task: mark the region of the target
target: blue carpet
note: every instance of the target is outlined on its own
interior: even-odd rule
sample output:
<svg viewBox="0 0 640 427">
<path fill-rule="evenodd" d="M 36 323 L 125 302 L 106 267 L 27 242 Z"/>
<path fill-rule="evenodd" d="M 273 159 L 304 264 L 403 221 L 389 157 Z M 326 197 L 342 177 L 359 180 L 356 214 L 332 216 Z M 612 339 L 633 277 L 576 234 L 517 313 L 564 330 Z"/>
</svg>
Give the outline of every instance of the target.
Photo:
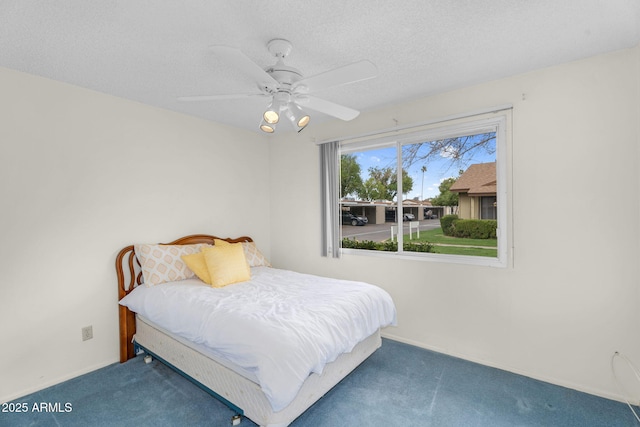
<svg viewBox="0 0 640 427">
<path fill-rule="evenodd" d="M 390 340 L 384 339 L 380 349 L 293 423 L 293 427 L 377 426 L 431 426 L 436 427 L 459 426 L 559 426 L 563 427 L 580 426 L 640 426 L 625 404 L 560 387 Z M 123 364 L 115 364 L 16 400 L 11 404 L 27 408 L 27 413 L 0 413 L 0 426 L 79 426 L 231 426 L 232 411 L 181 376 L 157 361 L 147 365 L 138 357 Z M 241 427 L 256 426 L 249 419 L 242 419 Z"/>
</svg>

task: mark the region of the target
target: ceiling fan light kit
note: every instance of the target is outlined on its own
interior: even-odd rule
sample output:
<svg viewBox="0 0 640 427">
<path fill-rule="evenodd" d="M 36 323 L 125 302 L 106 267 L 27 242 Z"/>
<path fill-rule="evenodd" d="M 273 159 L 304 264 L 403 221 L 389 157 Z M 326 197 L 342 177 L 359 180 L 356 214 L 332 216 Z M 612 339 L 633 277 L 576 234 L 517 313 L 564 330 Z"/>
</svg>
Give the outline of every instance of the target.
<svg viewBox="0 0 640 427">
<path fill-rule="evenodd" d="M 260 129 L 263 131 L 267 133 L 271 133 L 275 132 L 276 125 L 274 124 L 268 124 L 263 121 L 260 126 Z"/>
<path fill-rule="evenodd" d="M 275 131 L 275 127 L 283 115 L 289 119 L 298 132 L 304 129 L 310 121 L 310 116 L 291 100 L 291 96 L 287 93 L 283 92 L 279 92 L 274 95 L 274 99 L 268 106 L 266 110 L 263 114 L 262 123 L 261 121 L 260 129 L 268 133 L 272 133 Z"/>
<path fill-rule="evenodd" d="M 309 124 L 311 116 L 298 104 L 302 104 L 307 108 L 345 121 L 353 119 L 359 115 L 359 111 L 319 98 L 308 95 L 309 93 L 328 88 L 348 84 L 373 78 L 378 73 L 375 65 L 368 61 L 361 61 L 306 78 L 299 70 L 284 64 L 284 59 L 292 50 L 291 42 L 283 39 L 273 39 L 267 45 L 268 50 L 278 59 L 274 65 L 263 69 L 239 50 L 224 46 L 212 46 L 211 51 L 231 63 L 241 71 L 255 79 L 259 92 L 238 94 L 195 96 L 181 97 L 180 101 L 197 101 L 224 100 L 257 96 L 270 97 L 271 101 L 263 113 L 260 128 L 263 132 L 274 133 L 282 115 L 289 119 L 295 129 L 299 132 Z"/>
<path fill-rule="evenodd" d="M 274 124 L 278 123 L 280 114 L 280 108 L 278 105 L 274 105 L 275 103 L 276 102 L 272 102 L 267 108 L 267 109 L 263 114 L 263 118 L 266 123 L 270 124 Z"/>
<path fill-rule="evenodd" d="M 296 125 L 299 133 L 303 129 L 309 124 L 310 120 L 310 116 L 300 108 L 296 103 L 290 102 L 287 109 L 286 108 L 285 113 L 295 127 Z"/>
</svg>

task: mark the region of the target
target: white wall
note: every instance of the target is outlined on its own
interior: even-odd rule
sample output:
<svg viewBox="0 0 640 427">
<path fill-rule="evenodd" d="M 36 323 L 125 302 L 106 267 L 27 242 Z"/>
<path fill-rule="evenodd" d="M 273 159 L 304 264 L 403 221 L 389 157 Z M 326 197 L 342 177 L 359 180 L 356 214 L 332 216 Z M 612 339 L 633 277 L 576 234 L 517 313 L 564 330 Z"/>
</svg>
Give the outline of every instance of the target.
<svg viewBox="0 0 640 427">
<path fill-rule="evenodd" d="M 268 257 L 270 244 L 269 224 L 268 149 L 264 137 L 6 69 L 0 69 L 0 343 L 0 401 L 5 401 L 118 360 L 117 285 L 114 264 L 116 254 L 122 247 L 137 242 L 165 242 L 193 233 L 208 233 L 224 237 L 252 236 Z M 94 339 L 81 342 L 81 327 L 93 325 Z"/>
<path fill-rule="evenodd" d="M 640 366 L 638 273 L 640 200 L 639 182 L 640 47 L 500 80 L 365 113 L 351 123 L 333 122 L 326 126 L 311 126 L 299 135 L 282 138 L 271 146 L 272 205 L 272 261 L 275 266 L 324 275 L 373 282 L 389 291 L 397 304 L 399 325 L 386 331 L 387 335 L 410 343 L 603 396 L 620 399 L 610 368 L 610 359 L 614 351 L 620 351 Z M 351 255 L 335 260 L 320 257 L 320 196 L 318 148 L 311 142 L 375 130 L 418 122 L 507 103 L 513 104 L 512 178 L 510 190 L 513 246 L 513 266 L 506 269 Z M 638 401 L 640 390 L 636 384 L 631 397 Z M 295 215 L 290 215 L 292 198 L 295 202 Z"/>
<path fill-rule="evenodd" d="M 640 219 L 640 182 L 638 149 L 640 129 L 640 49 L 632 49 L 426 98 L 361 115 L 356 121 L 308 127 L 303 133 L 264 140 L 261 136 L 0 68 L 0 306 L 0 401 L 4 401 L 118 360 L 117 299 L 114 260 L 118 249 L 133 242 L 168 241 L 187 234 L 203 232 L 227 236 L 251 235 L 275 266 L 324 275 L 370 281 L 390 291 L 399 311 L 399 325 L 385 332 L 397 339 L 597 394 L 619 398 L 608 366 L 612 351 L 619 350 L 640 366 L 638 291 Z M 513 268 L 499 269 L 350 255 L 338 260 L 320 258 L 318 149 L 310 140 L 344 136 L 446 116 L 504 103 L 513 103 L 512 190 Z M 82 343 L 80 328 L 93 324 L 95 338 Z"/>
</svg>

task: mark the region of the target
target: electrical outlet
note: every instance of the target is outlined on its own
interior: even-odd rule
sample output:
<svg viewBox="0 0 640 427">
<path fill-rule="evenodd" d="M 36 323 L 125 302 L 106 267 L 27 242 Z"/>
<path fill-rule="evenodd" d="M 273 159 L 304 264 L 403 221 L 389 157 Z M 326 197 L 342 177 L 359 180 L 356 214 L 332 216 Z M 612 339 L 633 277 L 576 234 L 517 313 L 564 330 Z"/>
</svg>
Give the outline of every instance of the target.
<svg viewBox="0 0 640 427">
<path fill-rule="evenodd" d="M 86 341 L 93 338 L 93 333 L 92 326 L 82 327 L 82 340 L 85 341 Z"/>
</svg>

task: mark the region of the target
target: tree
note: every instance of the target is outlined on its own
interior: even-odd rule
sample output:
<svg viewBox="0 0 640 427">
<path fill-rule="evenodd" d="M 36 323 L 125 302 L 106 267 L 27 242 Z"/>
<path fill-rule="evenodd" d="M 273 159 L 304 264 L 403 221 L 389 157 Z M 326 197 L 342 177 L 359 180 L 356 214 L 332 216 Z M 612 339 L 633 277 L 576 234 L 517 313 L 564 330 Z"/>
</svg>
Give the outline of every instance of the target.
<svg viewBox="0 0 640 427">
<path fill-rule="evenodd" d="M 431 200 L 432 205 L 437 206 L 457 206 L 459 200 L 458 193 L 452 192 L 451 193 L 450 188 L 457 180 L 457 178 L 451 177 L 442 181 L 439 187 L 440 194 Z"/>
<path fill-rule="evenodd" d="M 387 189 L 385 185 L 372 177 L 369 177 L 363 184 L 361 190 L 358 194 L 360 199 L 369 201 L 380 200 L 386 200 L 387 194 Z"/>
<path fill-rule="evenodd" d="M 343 154 L 341 157 L 341 197 L 358 194 L 362 191 L 363 182 L 361 176 L 361 168 L 355 155 L 351 154 Z"/>
<path fill-rule="evenodd" d="M 427 164 L 432 158 L 439 157 L 446 158 L 450 160 L 452 166 L 456 165 L 460 166 L 468 163 L 472 160 L 474 155 L 480 151 L 490 154 L 495 154 L 495 144 L 496 136 L 495 132 L 463 136 L 438 140 L 404 145 L 402 156 L 405 169 L 409 167 L 413 164 L 420 162 Z"/>
<path fill-rule="evenodd" d="M 369 170 L 369 177 L 365 182 L 362 189 L 363 191 L 358 195 L 365 200 L 393 200 L 397 195 L 397 175 L 394 169 L 389 167 L 383 168 L 371 167 Z M 406 170 L 402 169 L 402 188 L 404 195 L 413 189 L 413 180 L 409 175 Z"/>
</svg>

